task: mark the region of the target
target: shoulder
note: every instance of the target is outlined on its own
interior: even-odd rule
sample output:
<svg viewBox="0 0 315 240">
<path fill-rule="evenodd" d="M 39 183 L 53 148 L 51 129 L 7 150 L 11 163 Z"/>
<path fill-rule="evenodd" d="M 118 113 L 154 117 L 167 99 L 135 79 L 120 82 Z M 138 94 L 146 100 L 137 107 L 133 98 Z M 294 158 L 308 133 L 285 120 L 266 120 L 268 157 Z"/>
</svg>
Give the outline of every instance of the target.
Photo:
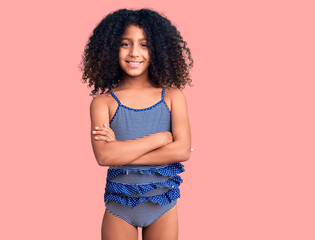
<svg viewBox="0 0 315 240">
<path fill-rule="evenodd" d="M 101 94 L 94 97 L 91 102 L 90 105 L 90 114 L 92 125 L 93 126 L 100 126 L 104 124 L 105 123 L 109 125 L 109 121 L 111 112 L 112 101 L 110 93 L 104 93 L 106 94 Z"/>
<path fill-rule="evenodd" d="M 94 97 L 93 98 L 90 104 L 90 108 L 91 110 L 94 109 L 104 108 L 108 108 L 109 104 L 110 104 L 111 98 L 110 93 L 105 93 L 98 95 Z"/>
<path fill-rule="evenodd" d="M 166 88 L 165 89 L 165 94 L 167 94 L 171 97 L 185 96 L 184 95 L 184 94 L 182 90 L 178 88 L 174 87 L 168 87 Z"/>
<path fill-rule="evenodd" d="M 178 88 L 174 87 L 169 87 L 165 89 L 165 95 L 169 100 L 172 106 L 172 103 L 177 102 L 186 102 L 186 98 L 182 90 Z"/>
</svg>

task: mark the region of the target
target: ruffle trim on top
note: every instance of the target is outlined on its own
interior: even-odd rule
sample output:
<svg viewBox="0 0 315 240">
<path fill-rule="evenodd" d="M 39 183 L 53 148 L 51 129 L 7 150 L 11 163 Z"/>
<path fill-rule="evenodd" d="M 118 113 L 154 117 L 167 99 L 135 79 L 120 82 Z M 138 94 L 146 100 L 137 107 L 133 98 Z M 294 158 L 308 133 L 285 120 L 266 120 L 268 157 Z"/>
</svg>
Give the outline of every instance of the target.
<svg viewBox="0 0 315 240">
<path fill-rule="evenodd" d="M 157 173 L 163 176 L 174 176 L 180 173 L 185 171 L 184 166 L 183 164 L 179 163 L 173 163 L 169 165 L 170 166 L 160 168 L 140 169 L 135 168 L 125 169 L 108 169 L 107 176 L 107 180 L 110 180 L 121 174 L 125 174 L 127 175 L 132 172 L 138 172 L 142 174 L 148 174 L 153 175 Z"/>
<path fill-rule="evenodd" d="M 165 193 L 158 195 L 153 196 L 133 197 L 126 196 L 114 194 L 112 193 L 105 193 L 104 195 L 104 199 L 105 203 L 109 201 L 114 201 L 122 204 L 125 206 L 130 206 L 130 208 L 133 208 L 141 203 L 148 201 L 152 201 L 154 203 L 158 203 L 162 206 L 170 203 L 174 200 L 178 198 L 180 198 L 180 189 L 178 188 L 174 188 L 176 189 L 171 189 Z"/>
<path fill-rule="evenodd" d="M 131 195 L 138 192 L 141 194 L 143 194 L 153 189 L 155 189 L 159 187 L 164 187 L 177 188 L 183 181 L 181 177 L 179 176 L 175 176 L 170 178 L 166 181 L 160 182 L 154 182 L 146 184 L 129 184 L 113 182 L 108 181 L 106 185 L 106 189 L 105 191 L 109 193 L 124 194 Z"/>
</svg>

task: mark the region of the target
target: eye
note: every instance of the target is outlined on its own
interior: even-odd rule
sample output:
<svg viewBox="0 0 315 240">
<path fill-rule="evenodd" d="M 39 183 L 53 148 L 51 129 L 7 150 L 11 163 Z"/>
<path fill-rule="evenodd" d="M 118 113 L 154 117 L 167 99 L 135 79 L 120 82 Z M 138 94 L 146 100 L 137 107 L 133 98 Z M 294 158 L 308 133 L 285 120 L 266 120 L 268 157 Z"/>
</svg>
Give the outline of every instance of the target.
<svg viewBox="0 0 315 240">
<path fill-rule="evenodd" d="M 125 46 L 129 45 L 129 43 L 121 43 L 121 46 Z"/>
<path fill-rule="evenodd" d="M 144 47 L 148 47 L 148 45 L 146 44 L 140 44 Z"/>
</svg>

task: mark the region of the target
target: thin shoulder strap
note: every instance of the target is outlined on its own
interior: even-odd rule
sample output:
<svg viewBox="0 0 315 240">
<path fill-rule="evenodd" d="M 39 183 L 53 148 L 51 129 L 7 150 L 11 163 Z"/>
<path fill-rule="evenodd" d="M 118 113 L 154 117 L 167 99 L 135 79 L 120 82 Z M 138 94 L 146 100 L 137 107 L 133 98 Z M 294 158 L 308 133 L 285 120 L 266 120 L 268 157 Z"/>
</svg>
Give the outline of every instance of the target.
<svg viewBox="0 0 315 240">
<path fill-rule="evenodd" d="M 117 96 L 111 91 L 110 92 L 111 94 L 115 99 L 120 106 L 121 104 L 121 103 Z"/>
<path fill-rule="evenodd" d="M 161 101 L 165 100 L 164 99 L 165 92 L 165 88 L 163 88 L 162 93 Z"/>
</svg>

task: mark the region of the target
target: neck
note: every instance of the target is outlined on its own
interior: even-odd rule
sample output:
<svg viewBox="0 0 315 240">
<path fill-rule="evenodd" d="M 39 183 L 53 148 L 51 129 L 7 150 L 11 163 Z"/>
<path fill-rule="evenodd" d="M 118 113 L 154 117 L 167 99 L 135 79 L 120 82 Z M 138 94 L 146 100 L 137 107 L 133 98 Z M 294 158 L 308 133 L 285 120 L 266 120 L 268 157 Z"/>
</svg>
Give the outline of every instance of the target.
<svg viewBox="0 0 315 240">
<path fill-rule="evenodd" d="M 140 76 L 134 77 L 126 75 L 123 75 L 120 82 L 119 87 L 122 88 L 128 88 L 139 89 L 148 87 L 152 87 L 153 86 L 147 75 L 145 76 Z"/>
</svg>

